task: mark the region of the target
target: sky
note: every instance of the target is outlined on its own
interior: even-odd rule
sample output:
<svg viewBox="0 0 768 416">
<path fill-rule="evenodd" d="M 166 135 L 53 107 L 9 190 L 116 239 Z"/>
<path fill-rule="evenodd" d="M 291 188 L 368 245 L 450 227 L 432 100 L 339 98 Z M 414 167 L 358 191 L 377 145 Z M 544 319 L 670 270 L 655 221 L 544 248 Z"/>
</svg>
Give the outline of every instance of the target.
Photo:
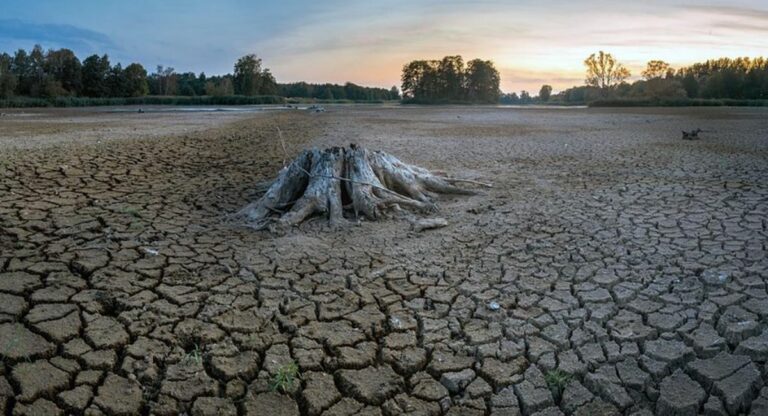
<svg viewBox="0 0 768 416">
<path fill-rule="evenodd" d="M 31 49 L 35 43 L 47 48 L 70 48 L 82 59 L 94 53 L 107 53 L 113 63 L 141 62 L 151 73 L 158 64 L 174 67 L 178 72 L 204 72 L 209 75 L 231 73 L 237 57 L 255 52 L 280 82 L 302 81 L 343 83 L 348 81 L 369 86 L 398 87 L 402 65 L 414 59 L 438 59 L 446 55 L 461 54 L 466 61 L 476 58 L 491 59 L 501 74 L 501 89 L 506 92 L 525 90 L 536 93 L 542 84 L 551 84 L 556 91 L 584 83 L 583 59 L 600 49 L 609 52 L 630 69 L 636 79 L 649 59 L 662 59 L 677 67 L 715 57 L 768 56 L 768 0 L 697 1 L 657 0 L 632 1 L 576 0 L 407 0 L 367 1 L 343 0 L 283 0 L 279 1 L 217 0 L 120 1 L 116 0 L 0 0 L 0 51 L 11 53 L 19 48 Z"/>
</svg>

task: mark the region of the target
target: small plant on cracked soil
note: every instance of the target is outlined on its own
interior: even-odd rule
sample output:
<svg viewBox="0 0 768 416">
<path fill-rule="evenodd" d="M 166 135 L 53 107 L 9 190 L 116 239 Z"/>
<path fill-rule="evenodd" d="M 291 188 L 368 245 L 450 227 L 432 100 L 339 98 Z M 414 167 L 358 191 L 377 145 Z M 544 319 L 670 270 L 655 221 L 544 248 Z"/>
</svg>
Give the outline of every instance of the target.
<svg viewBox="0 0 768 416">
<path fill-rule="evenodd" d="M 295 382 L 300 378 L 299 369 L 296 363 L 291 362 L 280 367 L 270 382 L 270 391 L 276 391 L 287 392 L 293 388 Z"/>
<path fill-rule="evenodd" d="M 203 359 L 202 352 L 200 346 L 196 342 L 193 349 L 184 356 L 184 361 L 188 363 L 194 363 L 198 365 L 202 365 L 202 357 Z"/>
<path fill-rule="evenodd" d="M 556 401 L 559 402 L 566 387 L 572 379 L 572 375 L 565 372 L 561 370 L 553 370 L 546 373 L 545 380 Z"/>
<path fill-rule="evenodd" d="M 142 216 L 138 209 L 134 207 L 127 207 L 123 208 L 122 213 L 130 216 L 134 218 L 142 218 Z"/>
</svg>

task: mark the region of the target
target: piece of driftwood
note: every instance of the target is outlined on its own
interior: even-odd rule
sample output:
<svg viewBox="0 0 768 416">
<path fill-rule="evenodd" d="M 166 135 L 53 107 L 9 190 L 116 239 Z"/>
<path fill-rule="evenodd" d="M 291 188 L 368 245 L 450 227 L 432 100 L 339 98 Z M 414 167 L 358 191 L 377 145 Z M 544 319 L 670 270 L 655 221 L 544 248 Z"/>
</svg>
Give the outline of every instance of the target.
<svg viewBox="0 0 768 416">
<path fill-rule="evenodd" d="M 448 221 L 444 218 L 425 218 L 411 221 L 412 229 L 416 232 L 420 232 L 426 230 L 435 229 L 445 227 L 448 225 Z"/>
<path fill-rule="evenodd" d="M 685 140 L 698 140 L 699 138 L 698 134 L 703 131 L 699 128 L 698 128 L 694 130 L 689 131 L 691 132 L 682 131 L 682 139 Z"/>
<path fill-rule="evenodd" d="M 278 176 L 261 198 L 245 207 L 236 215 L 243 218 L 249 226 L 260 229 L 276 222 L 285 225 L 297 225 L 309 218 L 318 215 L 327 217 L 332 227 L 346 222 L 344 215 L 345 209 L 354 216 L 377 220 L 404 209 L 421 212 L 432 212 L 436 210 L 435 200 L 436 194 L 450 194 L 473 195 L 475 191 L 456 186 L 455 183 L 467 183 L 487 187 L 492 185 L 481 182 L 454 178 L 435 174 L 423 168 L 405 163 L 390 154 L 380 151 L 370 151 L 354 144 L 347 147 L 305 150 L 279 172 Z"/>
</svg>

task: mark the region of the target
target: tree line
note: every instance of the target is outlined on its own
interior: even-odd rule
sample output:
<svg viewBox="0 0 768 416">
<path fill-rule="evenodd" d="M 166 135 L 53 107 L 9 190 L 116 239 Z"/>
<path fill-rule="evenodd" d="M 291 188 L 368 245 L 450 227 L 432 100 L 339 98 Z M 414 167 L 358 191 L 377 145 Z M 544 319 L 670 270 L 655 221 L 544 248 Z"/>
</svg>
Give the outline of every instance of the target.
<svg viewBox="0 0 768 416">
<path fill-rule="evenodd" d="M 152 96 L 177 96 L 196 97 L 203 96 L 224 97 L 236 95 L 249 96 L 271 96 L 362 101 L 399 99 L 399 92 L 395 86 L 390 89 L 365 87 L 349 83 L 344 85 L 330 84 L 311 84 L 303 82 L 279 84 L 268 68 L 263 67 L 262 60 L 252 53 L 238 59 L 231 74 L 208 76 L 204 73 L 178 72 L 172 67 L 158 65 L 152 75 L 139 63 L 132 63 L 123 68 L 120 63 L 112 64 L 107 54 L 101 55 L 94 54 L 81 61 L 72 50 L 64 48 L 45 51 L 40 45 L 35 45 L 31 51 L 20 49 L 13 54 L 0 53 L 0 98 L 27 97 L 50 99 L 66 97 L 117 98 Z"/>
<path fill-rule="evenodd" d="M 48 98 L 63 96 L 105 97 L 109 96 L 132 97 L 144 95 L 148 92 L 146 71 L 141 64 L 133 63 L 123 68 L 121 64 L 111 65 L 108 56 L 92 55 L 81 62 L 70 49 L 50 49 L 45 53 L 40 45 L 36 45 L 30 52 L 20 48 L 13 56 L 6 53 L 0 54 L 0 97 L 5 98 L 16 95 L 21 96 Z"/>
<path fill-rule="evenodd" d="M 296 97 L 311 98 L 325 100 L 339 100 L 372 101 L 400 100 L 400 93 L 396 86 L 391 87 L 390 89 L 360 86 L 349 82 L 343 85 L 333 84 L 328 83 L 322 84 L 314 84 L 303 82 L 297 82 L 293 83 L 279 84 L 279 95 L 287 97 Z"/>
<path fill-rule="evenodd" d="M 459 103 L 463 102 L 478 103 L 498 103 L 500 95 L 500 76 L 492 61 L 479 59 L 470 60 L 465 66 L 463 58 L 459 55 L 445 57 L 440 60 L 416 60 L 406 64 L 402 69 L 401 86 L 403 101 L 411 103 Z"/>
<path fill-rule="evenodd" d="M 585 85 L 567 89 L 551 97 L 553 101 L 565 103 L 587 103 L 597 101 L 618 102 L 622 100 L 634 100 L 652 102 L 662 101 L 683 103 L 687 100 L 707 100 L 718 99 L 741 100 L 768 100 L 768 59 L 761 57 L 720 58 L 677 68 L 662 60 L 650 60 L 641 74 L 642 79 L 630 83 L 625 81 L 631 76 L 630 72 L 610 54 L 601 51 L 591 55 L 584 62 L 586 69 Z"/>
</svg>

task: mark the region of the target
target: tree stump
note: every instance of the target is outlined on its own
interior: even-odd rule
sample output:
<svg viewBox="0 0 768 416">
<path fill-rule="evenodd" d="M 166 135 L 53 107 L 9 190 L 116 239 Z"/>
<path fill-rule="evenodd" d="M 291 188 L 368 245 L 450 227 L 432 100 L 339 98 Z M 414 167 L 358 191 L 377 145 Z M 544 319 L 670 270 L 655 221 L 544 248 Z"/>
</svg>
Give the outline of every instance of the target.
<svg viewBox="0 0 768 416">
<path fill-rule="evenodd" d="M 699 138 L 698 134 L 702 131 L 702 130 L 698 128 L 694 130 L 689 131 L 691 132 L 682 131 L 682 139 L 685 140 L 698 140 Z"/>
<path fill-rule="evenodd" d="M 311 217 L 319 215 L 327 218 L 331 226 L 341 225 L 347 221 L 344 214 L 348 212 L 355 218 L 363 217 L 372 220 L 378 220 L 403 209 L 422 212 L 436 211 L 435 197 L 439 194 L 473 195 L 475 191 L 455 186 L 462 182 L 487 187 L 492 185 L 476 181 L 460 179 L 435 174 L 423 168 L 405 163 L 390 154 L 380 151 L 371 151 L 352 143 L 349 147 L 304 150 L 289 164 L 281 169 L 277 177 L 261 198 L 243 208 L 237 215 L 253 228 L 261 229 L 275 223 L 291 226 L 297 225 Z"/>
</svg>

